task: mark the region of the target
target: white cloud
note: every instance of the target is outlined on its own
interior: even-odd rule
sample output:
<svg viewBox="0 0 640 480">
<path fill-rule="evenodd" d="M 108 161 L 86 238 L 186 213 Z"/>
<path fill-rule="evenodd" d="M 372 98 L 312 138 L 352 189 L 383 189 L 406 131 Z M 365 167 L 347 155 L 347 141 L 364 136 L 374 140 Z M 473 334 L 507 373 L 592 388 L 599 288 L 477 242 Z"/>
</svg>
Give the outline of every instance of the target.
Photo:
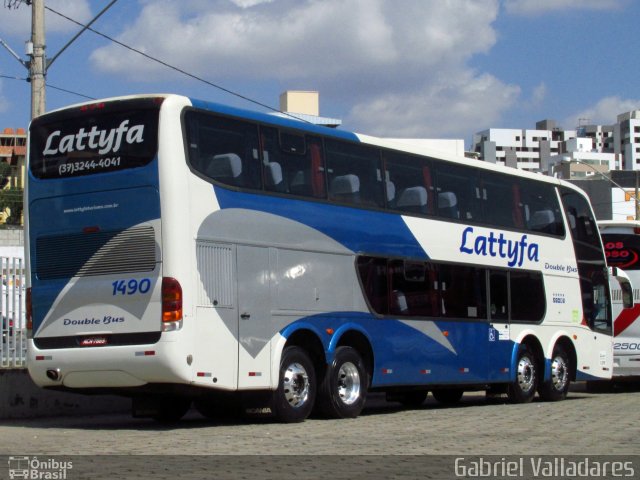
<svg viewBox="0 0 640 480">
<path fill-rule="evenodd" d="M 610 96 L 602 99 L 594 105 L 572 115 L 566 118 L 564 121 L 565 128 L 573 128 L 583 123 L 594 124 L 600 124 L 607 125 L 616 123 L 617 119 L 617 115 L 630 111 L 640 109 L 640 99 L 623 99 L 617 96 Z"/>
<path fill-rule="evenodd" d="M 2 7 L 2 30 L 5 35 L 23 36 L 23 40 L 27 40 L 30 36 L 31 32 L 31 18 L 32 12 L 31 7 L 23 3 L 16 8 L 9 9 Z M 74 19 L 82 23 L 90 21 L 93 17 L 89 3 L 89 0 L 47 0 L 45 5 L 53 10 L 57 11 Z M 79 26 L 45 9 L 45 29 L 47 34 L 52 34 L 64 32 L 73 32 L 79 30 Z"/>
<path fill-rule="evenodd" d="M 244 81 L 275 82 L 300 88 L 320 89 L 322 98 L 347 99 L 357 104 L 349 115 L 356 128 L 382 123 L 373 121 L 367 112 L 388 113 L 385 106 L 401 105 L 404 112 L 411 111 L 412 119 L 386 122 L 388 136 L 414 130 L 427 135 L 456 132 L 460 134 L 478 123 L 485 125 L 512 104 L 519 91 L 517 87 L 505 85 L 492 76 L 473 72 L 466 64 L 473 55 L 489 52 L 497 40 L 493 25 L 499 10 L 499 0 L 452 0 L 441 2 L 375 0 L 224 0 L 175 2 L 167 0 L 146 1 L 140 14 L 117 38 L 124 43 L 206 79 L 227 86 L 240 77 Z M 114 45 L 109 45 L 93 52 L 91 59 L 95 67 L 105 72 L 140 81 L 171 75 L 168 69 Z"/>
<path fill-rule="evenodd" d="M 438 82 L 425 85 L 420 90 L 406 93 L 395 92 L 380 96 L 374 100 L 362 102 L 354 107 L 346 121 L 358 125 L 364 132 L 384 136 L 393 136 L 409 138 L 434 138 L 442 136 L 453 136 L 463 138 L 483 126 L 489 126 L 498 120 L 503 112 L 513 105 L 520 93 L 519 87 L 505 84 L 489 74 L 474 76 L 470 71 Z"/>
<path fill-rule="evenodd" d="M 530 102 L 532 106 L 536 106 L 542 104 L 542 103 L 546 97 L 547 93 L 547 89 L 546 84 L 542 82 L 534 88 Z"/>
<path fill-rule="evenodd" d="M 503 0 L 504 7 L 507 13 L 518 15 L 529 16 L 542 15 L 548 13 L 554 13 L 562 11 L 595 10 L 609 10 L 622 7 L 629 0 Z"/>
</svg>

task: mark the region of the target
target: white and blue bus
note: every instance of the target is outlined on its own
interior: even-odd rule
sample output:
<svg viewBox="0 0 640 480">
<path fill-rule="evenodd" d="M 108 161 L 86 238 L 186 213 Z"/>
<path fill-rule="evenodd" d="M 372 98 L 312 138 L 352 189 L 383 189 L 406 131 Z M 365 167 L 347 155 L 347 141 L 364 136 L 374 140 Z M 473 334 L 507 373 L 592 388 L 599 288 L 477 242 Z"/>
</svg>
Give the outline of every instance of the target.
<svg viewBox="0 0 640 480">
<path fill-rule="evenodd" d="M 361 412 L 368 392 L 386 392 L 390 399 L 419 406 L 430 391 L 439 402 L 459 401 L 464 391 L 481 390 L 506 393 L 512 402 L 530 402 L 537 392 L 545 400 L 563 400 L 572 381 L 610 378 L 612 366 L 612 317 L 605 256 L 590 204 L 582 191 L 562 181 L 384 140 L 173 95 L 141 95 L 92 102 L 51 112 L 34 120 L 30 126 L 27 199 L 29 329 L 28 370 L 41 387 L 88 393 L 116 393 L 133 397 L 133 414 L 171 421 L 182 417 L 192 403 L 207 416 L 241 405 L 246 411 L 270 412 L 283 422 L 303 421 L 313 409 L 327 417 L 355 417 Z"/>
</svg>

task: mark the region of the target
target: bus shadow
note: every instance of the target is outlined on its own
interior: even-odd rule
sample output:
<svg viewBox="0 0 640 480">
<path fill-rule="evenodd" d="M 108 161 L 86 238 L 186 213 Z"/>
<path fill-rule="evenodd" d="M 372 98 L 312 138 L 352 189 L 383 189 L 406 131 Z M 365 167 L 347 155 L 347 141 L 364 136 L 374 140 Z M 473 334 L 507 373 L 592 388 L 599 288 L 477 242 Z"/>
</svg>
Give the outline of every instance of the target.
<svg viewBox="0 0 640 480">
<path fill-rule="evenodd" d="M 88 431 L 95 430 L 115 431 L 128 430 L 160 432 L 181 429 L 213 428 L 220 427 L 269 424 L 279 424 L 277 420 L 270 416 L 222 416 L 208 419 L 192 408 L 182 420 L 169 423 L 162 423 L 150 418 L 135 418 L 126 413 L 116 413 L 76 416 L 44 417 L 40 418 L 3 420 L 3 425 L 31 428 L 82 430 Z M 367 417 L 396 414 L 413 411 L 417 412 L 464 409 L 483 406 L 511 405 L 505 395 L 487 395 L 483 392 L 467 392 L 460 401 L 454 404 L 440 404 L 430 394 L 421 406 L 407 407 L 396 401 L 387 401 L 384 393 L 371 393 L 360 416 Z M 589 393 L 584 385 L 574 385 L 564 402 L 583 401 L 608 393 Z M 617 383 L 609 394 L 640 392 L 640 382 Z M 325 421 L 325 419 L 313 414 L 309 421 Z M 532 403 L 547 403 L 536 397 Z"/>
</svg>

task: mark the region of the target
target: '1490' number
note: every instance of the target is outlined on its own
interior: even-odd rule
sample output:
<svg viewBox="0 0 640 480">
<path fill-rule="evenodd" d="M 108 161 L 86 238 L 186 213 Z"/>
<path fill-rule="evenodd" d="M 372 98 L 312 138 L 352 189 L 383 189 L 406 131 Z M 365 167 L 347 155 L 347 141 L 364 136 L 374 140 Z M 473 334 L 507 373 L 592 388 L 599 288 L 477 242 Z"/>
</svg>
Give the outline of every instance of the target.
<svg viewBox="0 0 640 480">
<path fill-rule="evenodd" d="M 112 283 L 113 289 L 112 296 L 121 295 L 133 295 L 138 293 L 142 294 L 146 294 L 150 290 L 151 286 L 151 279 L 145 278 L 141 280 L 134 279 L 126 280 L 119 280 Z"/>
</svg>

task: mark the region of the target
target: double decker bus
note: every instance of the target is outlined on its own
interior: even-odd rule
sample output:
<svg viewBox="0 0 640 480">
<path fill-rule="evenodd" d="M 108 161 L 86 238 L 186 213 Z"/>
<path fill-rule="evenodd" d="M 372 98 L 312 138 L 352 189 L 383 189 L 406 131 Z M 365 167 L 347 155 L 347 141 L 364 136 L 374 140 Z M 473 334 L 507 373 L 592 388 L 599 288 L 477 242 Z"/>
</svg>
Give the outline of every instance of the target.
<svg viewBox="0 0 640 480">
<path fill-rule="evenodd" d="M 610 266 L 621 269 L 627 274 L 632 287 L 633 307 L 624 309 L 623 302 L 626 291 L 623 285 L 613 282 L 615 287 L 612 291 L 614 346 L 614 359 L 613 380 L 618 381 L 640 380 L 640 287 L 640 232 L 640 221 L 630 220 L 622 221 L 608 220 L 598 222 L 605 250 L 607 261 Z M 593 385 L 603 385 L 598 383 Z"/>
<path fill-rule="evenodd" d="M 564 399 L 572 381 L 610 379 L 612 364 L 612 315 L 604 251 L 590 204 L 582 190 L 559 180 L 439 153 L 403 143 L 317 126 L 289 118 L 238 109 L 176 95 L 141 95 L 96 101 L 49 112 L 30 124 L 26 216 L 28 283 L 29 373 L 40 387 L 87 393 L 115 393 L 133 397 L 133 415 L 176 421 L 194 404 L 201 413 L 214 416 L 239 405 L 246 411 L 270 413 L 283 422 L 303 421 L 313 409 L 331 419 L 359 416 L 368 392 L 380 392 L 407 405 L 420 405 L 430 391 L 438 401 L 452 403 L 472 389 L 506 393 L 511 402 Z"/>
</svg>

